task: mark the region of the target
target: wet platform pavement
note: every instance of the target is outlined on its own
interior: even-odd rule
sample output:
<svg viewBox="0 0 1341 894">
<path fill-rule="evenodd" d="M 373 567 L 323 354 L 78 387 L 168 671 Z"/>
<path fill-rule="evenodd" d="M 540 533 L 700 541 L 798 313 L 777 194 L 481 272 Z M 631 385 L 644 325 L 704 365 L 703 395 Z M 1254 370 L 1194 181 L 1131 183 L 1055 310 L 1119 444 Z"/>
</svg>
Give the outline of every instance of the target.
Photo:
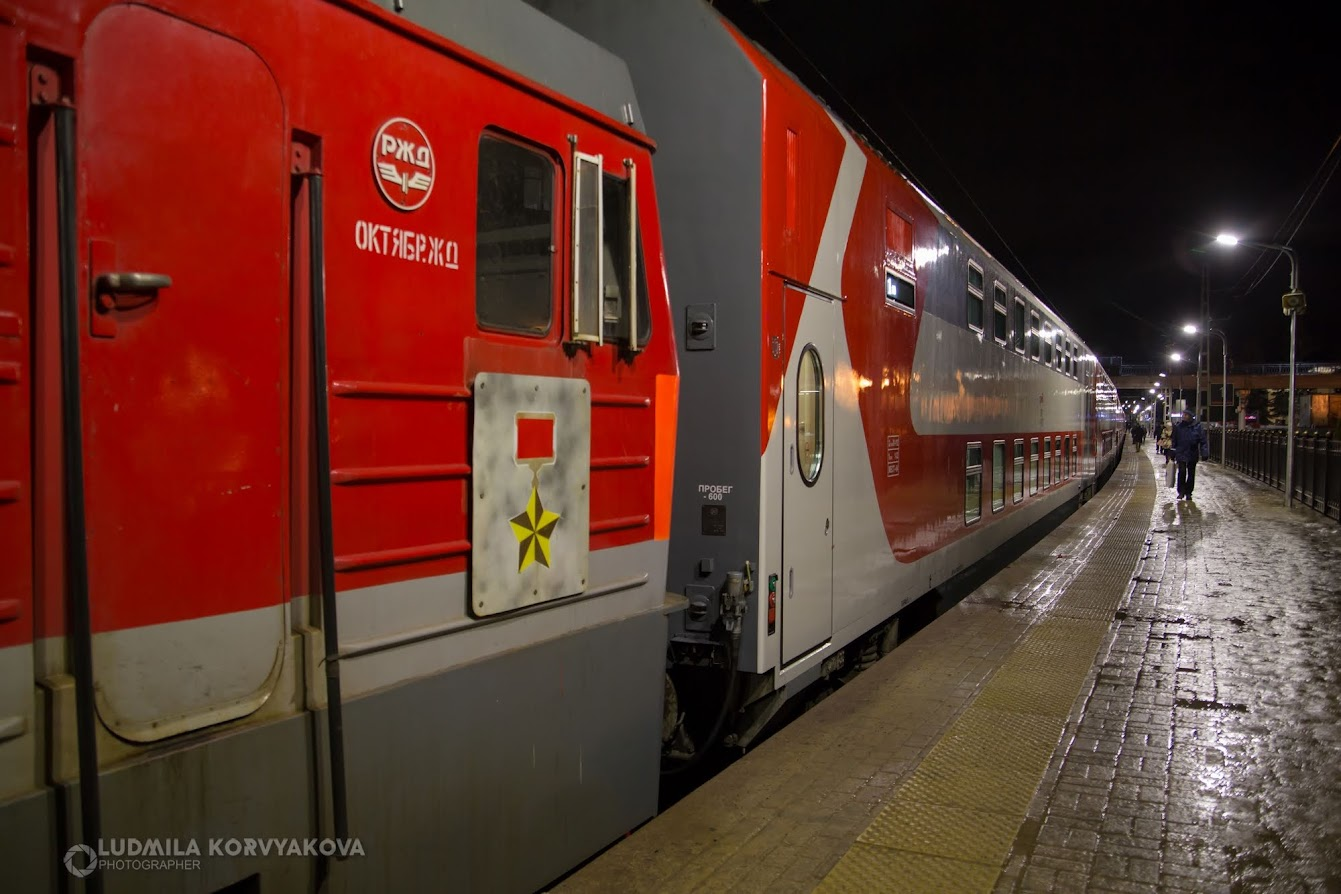
<svg viewBox="0 0 1341 894">
<path fill-rule="evenodd" d="M 1200 464 L 1193 501 L 1179 501 L 1163 483 L 1161 458 L 1129 450 L 1107 487 L 1021 557 L 880 662 L 556 888 L 560 891 L 862 891 L 1045 892 L 1050 891 L 1341 892 L 1341 525 L 1308 509 L 1287 510 L 1281 493 L 1210 463 Z"/>
</svg>

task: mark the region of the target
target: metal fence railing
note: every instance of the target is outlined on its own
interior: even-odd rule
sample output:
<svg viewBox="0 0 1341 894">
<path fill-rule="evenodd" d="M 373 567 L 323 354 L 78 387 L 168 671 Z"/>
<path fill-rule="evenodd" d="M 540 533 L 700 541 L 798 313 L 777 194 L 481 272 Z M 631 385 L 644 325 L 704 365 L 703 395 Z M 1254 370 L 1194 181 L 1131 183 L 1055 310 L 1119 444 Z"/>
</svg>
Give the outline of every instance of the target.
<svg viewBox="0 0 1341 894">
<path fill-rule="evenodd" d="M 1341 441 L 1328 435 L 1312 436 L 1296 435 L 1294 447 L 1293 492 L 1295 501 L 1330 518 L 1341 520 Z M 1225 432 L 1225 465 L 1283 491 L 1286 462 L 1286 432 L 1278 430 L 1231 430 Z M 1219 432 L 1208 432 L 1212 461 L 1222 461 Z"/>
</svg>

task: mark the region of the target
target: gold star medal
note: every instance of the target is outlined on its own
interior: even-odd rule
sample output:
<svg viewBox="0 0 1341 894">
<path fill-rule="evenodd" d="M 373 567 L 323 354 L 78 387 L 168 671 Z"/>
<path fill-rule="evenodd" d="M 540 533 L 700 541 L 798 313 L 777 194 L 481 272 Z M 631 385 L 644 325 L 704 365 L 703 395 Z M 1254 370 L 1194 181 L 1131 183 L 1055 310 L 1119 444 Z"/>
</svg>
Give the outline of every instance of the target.
<svg viewBox="0 0 1341 894">
<path fill-rule="evenodd" d="M 550 553 L 549 544 L 551 536 L 561 515 L 544 509 L 538 491 L 538 476 L 533 474 L 532 490 L 526 509 L 520 514 L 510 520 L 511 527 L 519 543 L 519 574 L 535 561 L 550 568 Z"/>
</svg>

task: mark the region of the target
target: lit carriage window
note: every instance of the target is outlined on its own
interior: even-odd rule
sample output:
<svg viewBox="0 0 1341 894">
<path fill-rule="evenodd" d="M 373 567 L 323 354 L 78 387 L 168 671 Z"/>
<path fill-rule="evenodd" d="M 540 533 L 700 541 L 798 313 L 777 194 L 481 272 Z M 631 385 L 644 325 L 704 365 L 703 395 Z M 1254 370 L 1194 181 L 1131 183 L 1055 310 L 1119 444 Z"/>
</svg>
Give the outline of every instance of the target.
<svg viewBox="0 0 1341 894">
<path fill-rule="evenodd" d="M 898 275 L 891 268 L 885 268 L 885 302 L 887 306 L 897 307 L 907 311 L 915 311 L 915 304 L 914 287 L 913 283 Z"/>
<path fill-rule="evenodd" d="M 996 441 L 993 446 L 992 493 L 992 512 L 1000 511 L 1005 505 L 1006 470 L 1006 446 L 1004 441 Z"/>
<path fill-rule="evenodd" d="M 824 375 L 819 355 L 813 346 L 807 344 L 800 359 L 798 371 L 797 400 L 797 461 L 803 481 L 808 485 L 813 485 L 819 476 L 823 461 L 824 439 Z"/>
<path fill-rule="evenodd" d="M 1043 445 L 1043 457 L 1044 463 L 1043 484 L 1043 488 L 1049 487 L 1053 482 L 1053 467 L 1052 462 L 1053 454 L 1051 437 L 1045 437 Z"/>
<path fill-rule="evenodd" d="M 1031 462 L 1033 474 L 1031 478 L 1031 494 L 1037 494 L 1041 488 L 1042 477 L 1041 479 L 1040 443 L 1038 438 L 1031 438 Z"/>
<path fill-rule="evenodd" d="M 574 143 L 573 232 L 573 271 L 571 340 L 575 342 L 594 342 L 601 345 L 603 338 L 602 309 L 604 288 L 603 211 L 603 197 L 602 156 L 578 153 Z"/>
<path fill-rule="evenodd" d="M 1069 339 L 1065 342 L 1064 365 L 1064 371 L 1068 376 L 1072 375 L 1073 369 L 1073 348 Z"/>
<path fill-rule="evenodd" d="M 1017 298 L 1013 306 L 1014 315 L 1012 336 L 1014 349 L 1021 354 L 1025 353 L 1026 346 L 1027 324 L 1027 315 L 1025 303 Z"/>
<path fill-rule="evenodd" d="M 1051 326 L 1049 322 L 1044 320 L 1042 325 L 1041 336 L 1042 357 L 1041 362 L 1045 365 L 1051 367 L 1054 361 L 1053 356 L 1053 346 Z"/>
<path fill-rule="evenodd" d="M 1038 361 L 1040 358 L 1040 318 L 1037 312 L 1030 312 L 1030 355 L 1033 361 Z"/>
<path fill-rule="evenodd" d="M 1003 346 L 1007 345 L 1007 293 L 1005 287 L 998 283 L 994 283 L 994 306 L 993 310 L 994 320 L 994 338 L 997 343 Z"/>
<path fill-rule="evenodd" d="M 982 447 L 980 442 L 967 444 L 965 461 L 966 467 L 965 500 L 964 516 L 966 525 L 973 523 L 981 519 L 982 486 Z"/>
<path fill-rule="evenodd" d="M 1060 333 L 1054 334 L 1054 367 L 1060 370 L 1062 366 L 1063 338 Z"/>
<path fill-rule="evenodd" d="M 1072 474 L 1072 470 L 1071 457 L 1072 453 L 1071 448 L 1071 436 L 1066 436 L 1064 440 L 1064 445 L 1063 450 L 1064 478 L 1070 478 Z"/>
<path fill-rule="evenodd" d="M 544 335 L 550 329 L 554 299 L 553 272 L 556 256 L 552 248 L 554 229 L 554 160 L 522 145 L 485 135 L 479 145 L 476 248 L 476 312 L 479 325 L 532 335 Z"/>
<path fill-rule="evenodd" d="M 1015 439 L 1014 444 L 1014 475 L 1013 502 L 1019 503 L 1024 498 L 1025 476 L 1025 462 L 1024 443 L 1023 439 Z"/>
<path fill-rule="evenodd" d="M 984 307 L 984 278 L 982 268 L 970 261 L 968 267 L 967 292 L 967 316 L 968 326 L 973 330 L 981 333 L 983 329 Z"/>
<path fill-rule="evenodd" d="M 1062 444 L 1062 439 L 1059 435 L 1055 440 L 1054 445 L 1055 451 L 1054 455 L 1053 474 L 1053 483 L 1057 483 L 1063 480 L 1063 474 L 1062 463 L 1063 459 Z"/>
<path fill-rule="evenodd" d="M 650 334 L 650 316 L 640 229 L 635 229 L 632 223 L 637 217 L 636 199 L 630 192 L 631 182 L 636 193 L 636 171 L 631 162 L 625 165 L 631 177 L 625 180 L 606 173 L 603 177 L 603 277 L 603 340 L 630 343 L 629 329 L 636 325 L 639 345 L 645 344 Z M 636 287 L 636 306 L 630 299 L 629 284 L 631 276 Z M 636 250 L 630 253 L 630 240 L 635 240 Z"/>
</svg>

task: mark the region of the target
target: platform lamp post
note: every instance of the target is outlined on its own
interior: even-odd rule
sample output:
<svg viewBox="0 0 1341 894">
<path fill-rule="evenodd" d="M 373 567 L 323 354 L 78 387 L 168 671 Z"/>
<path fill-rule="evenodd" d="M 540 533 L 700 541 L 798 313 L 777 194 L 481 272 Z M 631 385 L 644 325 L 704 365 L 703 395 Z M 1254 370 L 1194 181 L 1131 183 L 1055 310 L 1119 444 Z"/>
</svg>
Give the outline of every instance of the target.
<svg viewBox="0 0 1341 894">
<path fill-rule="evenodd" d="M 1227 379 L 1227 337 L 1223 331 L 1213 327 L 1208 327 L 1204 330 L 1207 335 L 1219 336 L 1222 342 L 1222 416 L 1221 439 L 1221 464 L 1225 464 L 1225 443 L 1227 423 L 1227 406 L 1228 402 Z M 1184 331 L 1190 334 L 1198 334 L 1200 330 L 1195 324 L 1188 324 L 1184 326 Z M 1208 362 L 1208 380 L 1210 375 Z"/>
<path fill-rule="evenodd" d="M 1179 375 L 1178 394 L 1178 401 L 1183 404 L 1182 409 L 1186 409 L 1186 405 L 1183 396 L 1183 375 L 1180 371 Z M 1168 357 L 1175 363 L 1181 363 L 1184 358 L 1180 352 L 1173 352 Z"/>
<path fill-rule="evenodd" d="M 1263 243 L 1241 240 L 1231 234 L 1221 234 L 1216 237 L 1216 244 L 1230 247 L 1240 245 L 1283 253 L 1290 260 L 1290 290 L 1282 296 L 1282 312 L 1290 317 L 1290 355 L 1289 398 L 1285 485 L 1287 509 L 1293 507 L 1293 466 L 1295 431 L 1296 375 L 1296 337 L 1298 316 L 1306 311 L 1306 301 L 1304 293 L 1299 289 L 1297 253 L 1289 246 L 1273 243 Z"/>
</svg>

